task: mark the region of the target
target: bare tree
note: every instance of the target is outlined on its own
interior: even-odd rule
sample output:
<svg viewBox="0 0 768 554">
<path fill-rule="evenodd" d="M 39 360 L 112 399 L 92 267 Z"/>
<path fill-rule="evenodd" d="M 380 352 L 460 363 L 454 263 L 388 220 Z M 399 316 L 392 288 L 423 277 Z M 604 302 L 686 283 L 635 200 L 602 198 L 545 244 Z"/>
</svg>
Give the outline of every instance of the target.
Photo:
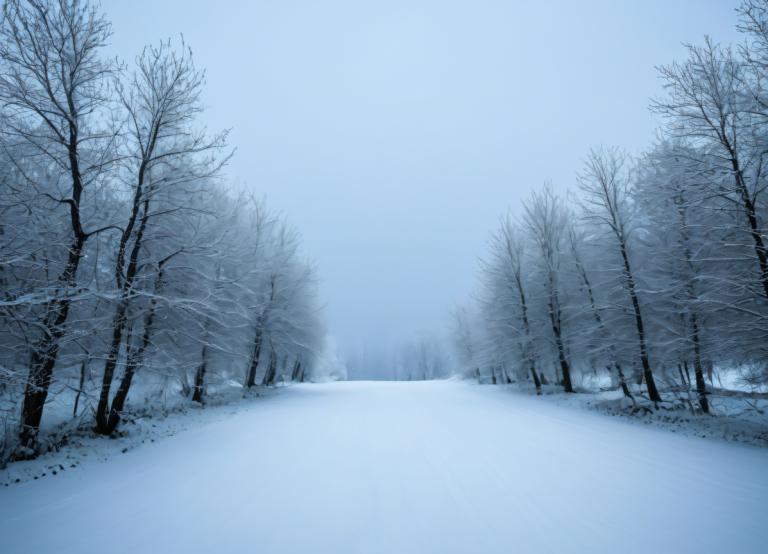
<svg viewBox="0 0 768 554">
<path fill-rule="evenodd" d="M 584 241 L 572 222 L 568 229 L 568 242 L 572 259 L 578 276 L 581 281 L 588 305 L 597 329 L 597 338 L 602 344 L 597 348 L 604 348 L 606 342 L 610 355 L 610 361 L 608 367 L 609 372 L 614 372 L 624 395 L 633 400 L 619 357 L 614 340 L 604 322 L 603 311 L 597 301 L 593 285 L 581 253 L 581 246 Z"/>
<path fill-rule="evenodd" d="M 529 299 L 527 295 L 526 278 L 523 267 L 525 252 L 525 245 L 510 217 L 508 216 L 502 220 L 500 228 L 491 240 L 491 260 L 483 263 L 481 269 L 485 292 L 485 297 L 482 304 L 483 315 L 486 321 L 486 331 L 491 334 L 486 338 L 493 344 L 503 345 L 511 342 L 510 348 L 518 350 L 521 362 L 524 369 L 534 382 L 537 394 L 541 394 L 541 381 L 536 368 L 536 356 L 531 325 Z M 499 358 L 504 359 L 509 352 L 502 347 L 502 351 L 491 355 L 490 364 L 496 363 Z"/>
<path fill-rule="evenodd" d="M 190 204 L 187 197 L 194 192 L 190 189 L 202 183 L 208 183 L 218 172 L 227 158 L 216 158 L 225 145 L 226 133 L 208 138 L 204 132 L 197 133 L 191 130 L 195 117 L 201 110 L 199 98 L 205 75 L 195 68 L 191 53 L 183 44 L 180 52 L 173 50 L 169 42 L 162 42 L 159 47 L 146 47 L 137 60 L 137 67 L 127 87 L 119 87 L 121 102 L 125 109 L 129 123 L 127 180 L 131 191 L 130 213 L 118 243 L 115 272 L 115 282 L 119 297 L 115 312 L 110 345 L 105 364 L 99 401 L 96 413 L 96 428 L 100 433 L 110 434 L 117 426 L 132 377 L 128 372 L 131 366 L 126 366 L 126 377 L 109 407 L 110 390 L 126 328 L 128 306 L 136 292 L 134 286 L 137 278 L 147 229 L 152 219 L 182 210 Z M 178 190 L 178 200 L 169 199 Z M 165 202 L 157 202 L 162 194 Z"/>
<path fill-rule="evenodd" d="M 689 161 L 697 156 L 689 147 L 680 144 L 661 142 L 640 161 L 634 194 L 644 215 L 645 237 L 644 245 L 647 271 L 651 274 L 657 310 L 664 319 L 662 326 L 668 339 L 657 338 L 657 342 L 665 341 L 665 351 L 678 350 L 682 368 L 687 368 L 690 360 L 694 368 L 696 391 L 700 408 L 703 413 L 709 413 L 708 394 L 704 376 L 705 357 L 704 346 L 705 329 L 711 319 L 725 320 L 733 327 L 735 313 L 730 313 L 719 305 L 725 289 L 730 288 L 729 277 L 734 264 L 729 262 L 729 271 L 722 271 L 726 264 L 718 260 L 718 255 L 724 253 L 727 257 L 728 247 L 720 233 L 723 221 L 712 210 L 711 199 L 706 193 L 702 194 L 701 177 Z M 722 360 L 727 354 L 726 340 L 721 340 L 717 354 Z M 669 330 L 677 329 L 678 341 L 671 342 Z M 681 379 L 685 385 L 686 370 Z M 716 305 L 720 314 L 713 314 Z"/>
<path fill-rule="evenodd" d="M 630 301 L 637 335 L 637 342 L 642 370 L 650 400 L 659 403 L 662 399 L 658 391 L 649 359 L 646 330 L 637 289 L 636 277 L 632 267 L 629 242 L 630 238 L 629 214 L 630 204 L 630 181 L 625 168 L 626 156 L 617 149 L 601 150 L 591 150 L 582 173 L 579 178 L 579 184 L 584 196 L 585 217 L 594 224 L 607 229 L 612 237 L 614 246 L 618 255 L 623 284 Z"/>
<path fill-rule="evenodd" d="M 722 48 L 707 37 L 703 46 L 687 45 L 688 59 L 658 68 L 669 94 L 667 98 L 656 100 L 651 107 L 667 119 L 666 131 L 673 138 L 687 141 L 690 145 L 702 147 L 689 152 L 695 152 L 700 171 L 711 168 L 725 177 L 710 179 L 710 193 L 729 203 L 745 233 L 751 239 L 762 295 L 768 299 L 768 256 L 764 236 L 764 224 L 758 211 L 765 187 L 762 176 L 765 171 L 765 145 L 755 141 L 755 111 L 751 102 L 745 102 L 747 92 L 743 86 L 746 78 L 744 65 L 729 48 Z"/>
<path fill-rule="evenodd" d="M 563 328 L 563 316 L 561 302 L 560 279 L 562 274 L 561 265 L 565 234 L 567 227 L 567 213 L 562 203 L 549 186 L 545 186 L 541 192 L 534 192 L 530 200 L 524 204 L 524 221 L 527 229 L 538 252 L 545 285 L 547 301 L 547 310 L 553 338 L 562 375 L 562 381 L 565 392 L 574 393 L 571 375 L 571 368 L 566 350 Z"/>
<path fill-rule="evenodd" d="M 99 128 L 103 108 L 108 101 L 108 81 L 115 65 L 103 60 L 100 53 L 111 33 L 110 25 L 96 8 L 75 0 L 8 0 L 3 7 L 3 18 L 0 24 L 0 98 L 6 114 L 6 133 L 10 138 L 26 142 L 69 176 L 69 187 L 53 200 L 68 207 L 70 234 L 65 263 L 58 270 L 44 307 L 39 336 L 32 350 L 21 418 L 21 443 L 31 447 L 35 441 L 77 283 L 77 275 L 86 241 L 104 229 L 89 229 L 83 218 L 82 203 L 86 189 L 98 183 L 112 159 L 111 133 Z"/>
</svg>

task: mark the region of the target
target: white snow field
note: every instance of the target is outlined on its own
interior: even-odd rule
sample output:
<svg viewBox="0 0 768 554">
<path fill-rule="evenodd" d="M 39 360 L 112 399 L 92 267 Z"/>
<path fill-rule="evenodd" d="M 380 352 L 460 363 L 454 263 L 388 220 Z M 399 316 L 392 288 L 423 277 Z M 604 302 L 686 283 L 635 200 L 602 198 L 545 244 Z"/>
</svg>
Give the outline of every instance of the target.
<svg viewBox="0 0 768 554">
<path fill-rule="evenodd" d="M 495 387 L 449 381 L 408 383 L 352 382 L 293 386 L 222 419 L 129 452 L 106 463 L 94 461 L 59 476 L 0 489 L 0 550 L 3 554 L 172 553 L 335 553 L 625 553 L 768 553 L 768 451 L 746 446 L 682 436 L 583 411 L 560 407 Z"/>
</svg>

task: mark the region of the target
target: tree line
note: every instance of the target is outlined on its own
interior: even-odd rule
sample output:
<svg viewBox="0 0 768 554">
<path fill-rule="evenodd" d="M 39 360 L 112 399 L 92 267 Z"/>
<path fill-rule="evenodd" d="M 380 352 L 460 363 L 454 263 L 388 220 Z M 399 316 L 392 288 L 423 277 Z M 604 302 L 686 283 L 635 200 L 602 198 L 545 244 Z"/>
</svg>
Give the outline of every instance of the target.
<svg viewBox="0 0 768 554">
<path fill-rule="evenodd" d="M 200 124 L 205 77 L 184 41 L 164 41 L 145 47 L 129 65 L 104 55 L 113 30 L 98 6 L 82 0 L 5 0 L 0 23 L 0 395 L 6 423 L 5 448 L 15 458 L 34 456 L 44 446 L 39 439 L 41 421 L 53 389 L 74 391 L 73 416 L 86 404 L 97 433 L 111 435 L 118 426 L 133 382 L 139 375 L 169 374 L 184 394 L 202 404 L 210 380 L 241 379 L 244 388 L 309 377 L 322 337 L 314 267 L 303 258 L 297 231 L 262 202 L 227 186 L 222 171 L 231 156 L 226 132 L 211 134 Z"/>
<path fill-rule="evenodd" d="M 480 289 L 473 302 L 455 312 L 453 331 L 455 350 L 466 372 L 497 382 L 528 381 L 539 395 L 543 384 L 558 383 L 566 393 L 577 390 L 579 378 L 598 377 L 634 401 L 640 395 L 653 404 L 682 399 L 699 412 L 710 413 L 708 397 L 719 373 L 738 371 L 744 384 L 764 387 L 768 382 L 768 245 L 766 241 L 768 144 L 768 1 L 747 0 L 736 10 L 743 41 L 737 46 L 720 45 L 708 37 L 700 44 L 687 44 L 687 58 L 658 68 L 665 92 L 649 106 L 661 122 L 657 140 L 640 156 L 631 156 L 619 148 L 596 148 L 588 153 L 574 190 L 561 196 L 549 184 L 531 194 L 518 216 L 505 216 L 490 242 L 489 251 L 480 266 Z"/>
</svg>

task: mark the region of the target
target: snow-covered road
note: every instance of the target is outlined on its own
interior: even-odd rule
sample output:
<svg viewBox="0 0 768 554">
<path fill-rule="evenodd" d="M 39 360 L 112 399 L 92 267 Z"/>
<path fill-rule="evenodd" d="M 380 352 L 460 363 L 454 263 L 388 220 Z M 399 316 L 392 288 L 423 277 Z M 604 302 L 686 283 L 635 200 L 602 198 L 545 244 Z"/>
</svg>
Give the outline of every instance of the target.
<svg viewBox="0 0 768 554">
<path fill-rule="evenodd" d="M 454 382 L 398 383 L 355 382 L 294 386 L 273 397 L 255 403 L 226 419 L 129 452 L 107 463 L 94 462 L 62 475 L 0 490 L 0 552 L 9 554 L 168 553 L 362 553 L 464 553 L 471 554 L 548 552 L 768 553 L 768 451 L 685 437 L 547 403 L 493 387 Z"/>
</svg>

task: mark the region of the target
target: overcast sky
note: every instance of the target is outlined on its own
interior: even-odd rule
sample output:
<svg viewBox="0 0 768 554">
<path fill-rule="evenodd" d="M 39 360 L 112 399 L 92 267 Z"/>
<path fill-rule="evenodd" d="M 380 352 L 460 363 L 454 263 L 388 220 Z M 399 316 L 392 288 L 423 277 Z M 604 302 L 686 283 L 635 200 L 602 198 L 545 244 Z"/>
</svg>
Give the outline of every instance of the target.
<svg viewBox="0 0 768 554">
<path fill-rule="evenodd" d="M 653 66 L 681 57 L 683 41 L 700 41 L 704 33 L 723 41 L 736 41 L 734 6 L 731 0 L 481 1 L 280 1 L 105 0 L 104 7 L 114 24 L 114 53 L 130 62 L 144 44 L 183 34 L 207 75 L 205 124 L 212 129 L 232 128 L 231 142 L 238 150 L 228 170 L 229 177 L 268 199 L 269 205 L 285 213 L 302 234 L 307 253 L 317 262 L 331 334 L 347 353 L 364 345 L 377 351 L 413 335 L 443 330 L 451 308 L 474 290 L 477 260 L 500 216 L 546 180 L 563 189 L 570 187 L 589 146 L 612 143 L 639 152 L 653 139 L 655 124 L 648 111 L 648 99 L 662 92 Z"/>
</svg>

